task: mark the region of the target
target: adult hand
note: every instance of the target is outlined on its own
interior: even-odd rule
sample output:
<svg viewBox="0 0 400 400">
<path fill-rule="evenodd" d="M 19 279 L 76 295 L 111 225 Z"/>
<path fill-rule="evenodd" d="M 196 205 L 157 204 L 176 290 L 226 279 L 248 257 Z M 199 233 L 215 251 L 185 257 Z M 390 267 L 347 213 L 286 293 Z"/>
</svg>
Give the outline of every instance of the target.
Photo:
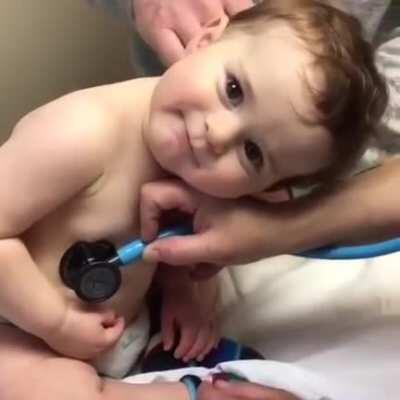
<svg viewBox="0 0 400 400">
<path fill-rule="evenodd" d="M 270 388 L 256 384 L 251 383 L 216 381 L 213 385 L 207 382 L 203 382 L 200 386 L 198 392 L 198 396 L 199 400 L 302 400 L 288 392 L 283 390 Z"/>
<path fill-rule="evenodd" d="M 268 255 L 278 254 L 282 250 L 279 246 L 281 241 L 287 243 L 287 237 L 283 241 L 277 232 L 282 231 L 284 227 L 282 218 L 278 218 L 277 205 L 267 205 L 255 200 L 222 200 L 203 195 L 177 180 L 165 180 L 146 184 L 142 187 L 141 198 L 141 230 L 143 239 L 149 241 L 154 240 L 158 232 L 160 216 L 166 211 L 175 209 L 193 215 L 193 226 L 195 234 L 184 236 L 177 236 L 154 241 L 145 250 L 144 259 L 153 262 L 162 262 L 172 265 L 190 265 L 205 263 L 221 266 L 243 263 L 258 260 Z"/>
<path fill-rule="evenodd" d="M 254 5 L 253 0 L 132 0 L 135 17 L 135 24 L 138 31 L 149 46 L 155 50 L 164 64 L 169 65 L 183 57 L 185 49 L 190 40 L 200 33 L 203 27 L 212 22 L 224 16 L 230 17 L 237 13 Z"/>
</svg>

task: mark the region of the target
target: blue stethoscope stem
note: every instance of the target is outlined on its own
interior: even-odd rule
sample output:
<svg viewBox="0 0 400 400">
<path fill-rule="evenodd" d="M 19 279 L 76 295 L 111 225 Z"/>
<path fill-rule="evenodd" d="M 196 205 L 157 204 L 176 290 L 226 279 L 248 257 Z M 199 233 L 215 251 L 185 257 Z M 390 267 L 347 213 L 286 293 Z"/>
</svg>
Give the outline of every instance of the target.
<svg viewBox="0 0 400 400">
<path fill-rule="evenodd" d="M 120 265 L 123 266 L 131 264 L 141 260 L 143 255 L 144 250 L 149 243 L 144 242 L 139 239 L 137 239 L 117 249 L 117 253 L 119 260 Z M 157 239 L 160 239 L 178 235 L 187 235 L 192 233 L 192 229 L 188 226 L 176 226 L 174 228 L 162 231 L 158 236 Z"/>
</svg>

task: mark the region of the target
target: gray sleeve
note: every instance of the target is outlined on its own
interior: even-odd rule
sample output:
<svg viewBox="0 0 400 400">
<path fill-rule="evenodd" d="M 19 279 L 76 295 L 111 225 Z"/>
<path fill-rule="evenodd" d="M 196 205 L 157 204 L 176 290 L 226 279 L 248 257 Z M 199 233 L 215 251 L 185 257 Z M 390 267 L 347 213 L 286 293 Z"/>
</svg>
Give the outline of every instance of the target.
<svg viewBox="0 0 400 400">
<path fill-rule="evenodd" d="M 389 95 L 389 103 L 382 121 L 382 130 L 380 140 L 380 144 L 388 153 L 395 154 L 400 154 L 400 26 L 392 32 L 393 37 L 381 45 L 377 50 L 377 64 L 380 71 L 386 79 Z"/>
<path fill-rule="evenodd" d="M 133 0 L 86 0 L 90 5 L 94 7 L 98 7 L 103 9 L 107 12 L 115 17 L 120 19 L 131 25 L 133 24 L 134 20 L 133 4 Z"/>
<path fill-rule="evenodd" d="M 108 13 L 126 23 L 132 28 L 130 46 L 129 50 L 131 63 L 137 76 L 156 76 L 160 75 L 164 72 L 165 68 L 161 63 L 157 56 L 147 44 L 145 43 L 136 30 L 134 24 L 133 0 L 85 0 L 89 5 L 104 10 Z"/>
<path fill-rule="evenodd" d="M 381 22 L 383 17 L 391 2 L 391 0 L 331 0 L 331 4 L 335 5 L 340 8 L 357 17 L 363 26 L 366 38 L 372 40 Z"/>
</svg>

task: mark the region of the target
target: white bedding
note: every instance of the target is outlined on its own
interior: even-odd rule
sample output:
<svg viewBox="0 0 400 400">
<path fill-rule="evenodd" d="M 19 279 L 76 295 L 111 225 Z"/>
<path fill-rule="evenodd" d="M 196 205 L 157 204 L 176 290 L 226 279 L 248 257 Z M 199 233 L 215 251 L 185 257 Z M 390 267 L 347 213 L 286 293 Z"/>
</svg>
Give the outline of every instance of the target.
<svg viewBox="0 0 400 400">
<path fill-rule="evenodd" d="M 352 261 L 335 261 L 307 260 L 297 257 L 283 256 L 261 261 L 250 265 L 232 268 L 223 278 L 223 297 L 224 309 L 222 316 L 224 334 L 231 336 L 260 350 L 269 359 L 285 362 L 322 375 L 333 384 L 347 387 L 348 398 L 367 400 L 373 399 L 394 400 L 399 398 L 398 381 L 400 377 L 400 253 L 370 260 Z"/>
<path fill-rule="evenodd" d="M 215 370 L 236 373 L 254 382 L 289 391 L 304 400 L 398 400 L 400 371 L 400 292 L 398 288 L 400 280 L 400 253 L 367 261 L 335 261 L 308 260 L 289 256 L 281 256 L 225 271 L 222 278 L 222 330 L 224 335 L 232 336 L 262 351 L 268 360 L 240 361 L 220 364 Z M 133 383 L 145 383 L 155 381 L 175 381 L 187 374 L 195 374 L 207 379 L 211 371 L 201 368 L 191 368 L 179 370 L 138 375 L 124 380 Z"/>
</svg>

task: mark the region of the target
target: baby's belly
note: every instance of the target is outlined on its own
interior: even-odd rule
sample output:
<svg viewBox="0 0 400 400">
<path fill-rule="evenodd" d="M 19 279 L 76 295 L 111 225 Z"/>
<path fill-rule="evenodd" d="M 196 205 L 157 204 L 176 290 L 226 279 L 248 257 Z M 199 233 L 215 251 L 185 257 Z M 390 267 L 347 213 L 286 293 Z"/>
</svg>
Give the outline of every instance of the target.
<svg viewBox="0 0 400 400">
<path fill-rule="evenodd" d="M 122 276 L 122 283 L 120 288 L 116 294 L 110 299 L 104 303 L 103 307 L 109 307 L 115 310 L 117 314 L 124 317 L 126 323 L 127 323 L 137 316 L 141 308 L 144 304 L 145 298 L 153 277 L 156 267 L 155 265 L 141 262 L 133 265 L 125 267 L 121 270 Z"/>
</svg>

